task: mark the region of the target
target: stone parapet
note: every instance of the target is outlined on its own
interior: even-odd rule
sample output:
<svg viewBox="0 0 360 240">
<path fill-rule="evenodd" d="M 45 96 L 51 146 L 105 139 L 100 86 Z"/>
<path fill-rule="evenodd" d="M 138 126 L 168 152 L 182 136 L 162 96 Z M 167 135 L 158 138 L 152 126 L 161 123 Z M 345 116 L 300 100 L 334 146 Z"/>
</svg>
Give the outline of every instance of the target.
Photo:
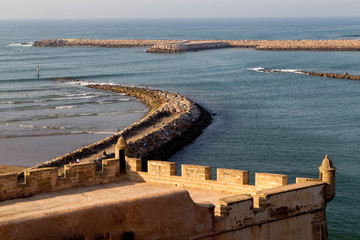
<svg viewBox="0 0 360 240">
<path fill-rule="evenodd" d="M 0 201 L 22 197 L 31 196 L 38 193 L 49 192 L 85 186 L 89 186 L 98 184 L 102 184 L 126 179 L 126 174 L 120 175 L 120 163 L 119 159 L 107 159 L 102 161 L 101 170 L 97 171 L 95 162 L 88 163 L 70 164 L 64 166 L 64 175 L 58 175 L 58 169 L 54 167 L 48 168 L 29 169 L 24 171 L 24 180 L 19 179 L 19 174 L 0 174 Z M 135 168 L 133 170 L 141 170 Z"/>
</svg>

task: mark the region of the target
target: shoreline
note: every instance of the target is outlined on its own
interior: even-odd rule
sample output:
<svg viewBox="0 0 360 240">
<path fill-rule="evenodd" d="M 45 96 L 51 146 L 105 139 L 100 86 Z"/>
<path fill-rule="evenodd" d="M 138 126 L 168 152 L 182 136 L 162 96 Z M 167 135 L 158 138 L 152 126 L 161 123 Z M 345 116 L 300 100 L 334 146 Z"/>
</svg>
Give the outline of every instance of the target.
<svg viewBox="0 0 360 240">
<path fill-rule="evenodd" d="M 156 53 L 172 53 L 225 48 L 250 48 L 255 50 L 272 51 L 360 51 L 360 40 L 350 40 L 346 39 L 330 40 L 312 40 L 308 39 L 304 40 L 161 40 L 139 39 L 47 39 L 39 41 L 35 41 L 32 46 L 37 47 L 94 47 L 117 48 L 150 47 L 145 52 Z"/>
</svg>

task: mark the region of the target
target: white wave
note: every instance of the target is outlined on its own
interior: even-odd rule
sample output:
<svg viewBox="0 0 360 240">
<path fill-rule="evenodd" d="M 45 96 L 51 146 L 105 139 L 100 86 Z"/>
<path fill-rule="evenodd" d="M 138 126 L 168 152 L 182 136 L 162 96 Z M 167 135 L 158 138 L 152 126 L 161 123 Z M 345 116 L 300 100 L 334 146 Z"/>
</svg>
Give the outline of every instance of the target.
<svg viewBox="0 0 360 240">
<path fill-rule="evenodd" d="M 69 109 L 76 108 L 79 106 L 75 105 L 69 105 L 67 106 L 55 106 L 55 109 Z"/>
<path fill-rule="evenodd" d="M 11 126 L 18 127 L 29 128 L 46 129 L 64 130 L 67 128 L 64 127 L 60 127 L 62 126 L 58 127 L 46 126 L 41 126 L 25 124 L 19 124 L 5 123 L 6 126 Z"/>
<path fill-rule="evenodd" d="M 275 73 L 294 73 L 303 74 L 303 71 L 299 69 L 275 69 L 267 68 L 258 67 L 254 68 L 249 68 L 248 70 L 256 71 L 258 72 Z"/>
<path fill-rule="evenodd" d="M 34 103 L 45 102 L 47 100 L 41 99 L 37 100 L 34 100 Z"/>
<path fill-rule="evenodd" d="M 68 99 L 72 100 L 83 99 L 91 99 L 99 97 L 98 95 L 94 96 L 85 96 L 71 97 L 65 99 L 67 100 Z"/>
<path fill-rule="evenodd" d="M 130 101 L 132 99 L 128 98 L 123 98 L 125 99 L 118 99 L 118 101 Z"/>
<path fill-rule="evenodd" d="M 57 80 L 57 81 L 65 84 L 74 85 L 86 86 L 93 85 L 101 85 L 99 86 L 105 85 L 116 86 L 120 85 L 120 84 L 109 82 L 105 83 L 107 82 L 97 82 L 81 80 L 75 80 L 65 81 Z"/>
<path fill-rule="evenodd" d="M 82 96 L 86 96 L 90 94 L 86 93 L 77 93 L 75 94 L 69 94 L 64 96 L 69 97 L 73 97 Z"/>
<path fill-rule="evenodd" d="M 16 102 L 12 101 L 2 101 L 4 102 L 0 102 L 0 104 L 13 104 Z"/>
<path fill-rule="evenodd" d="M 33 42 L 29 42 L 27 43 L 12 43 L 8 45 L 11 47 L 29 47 L 33 46 Z"/>
<path fill-rule="evenodd" d="M 123 111 L 117 112 L 101 113 L 96 114 L 99 116 L 113 115 L 122 114 L 139 113 L 144 113 L 148 112 L 148 109 L 143 109 L 145 110 L 137 110 Z"/>
<path fill-rule="evenodd" d="M 257 71 L 257 72 L 261 72 L 266 69 L 262 68 L 263 67 L 257 67 L 255 68 L 248 68 L 248 70 Z"/>
<path fill-rule="evenodd" d="M 72 131 L 69 133 L 74 134 L 97 134 L 101 135 L 99 134 L 103 135 L 105 134 L 108 135 L 108 134 L 111 135 L 115 133 L 116 132 L 108 132 L 92 131 Z"/>
</svg>

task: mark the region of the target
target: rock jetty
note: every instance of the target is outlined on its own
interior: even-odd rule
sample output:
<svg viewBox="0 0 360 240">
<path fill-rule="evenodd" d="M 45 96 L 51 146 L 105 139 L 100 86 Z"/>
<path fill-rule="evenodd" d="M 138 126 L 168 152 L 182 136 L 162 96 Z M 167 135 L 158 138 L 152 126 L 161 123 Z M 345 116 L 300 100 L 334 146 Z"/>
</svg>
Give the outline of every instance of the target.
<svg viewBox="0 0 360 240">
<path fill-rule="evenodd" d="M 314 72 L 310 71 L 306 71 L 294 69 L 280 69 L 262 68 L 256 68 L 258 69 L 253 69 L 259 72 L 272 73 L 298 73 L 305 74 L 313 76 L 323 77 L 330 78 L 344 79 L 353 80 L 360 80 L 360 76 L 358 75 L 350 75 L 346 72 L 342 73 L 344 74 L 332 73 Z"/>
<path fill-rule="evenodd" d="M 180 52 L 197 51 L 211 49 L 229 48 L 234 47 L 228 43 L 219 41 L 183 41 L 185 42 L 180 42 L 164 44 L 160 44 L 154 45 L 148 49 L 147 48 L 146 52 L 159 53 L 173 53 Z"/>
<path fill-rule="evenodd" d="M 360 76 L 358 75 L 350 75 L 346 72 L 342 74 L 332 73 L 319 73 L 315 72 L 301 71 L 301 72 L 309 75 L 322 77 L 333 78 L 341 79 L 356 80 L 360 80 Z"/>
<path fill-rule="evenodd" d="M 38 41 L 34 42 L 32 46 L 37 47 L 95 47 L 118 48 L 122 48 L 143 47 L 150 47 L 154 45 L 172 44 L 180 41 L 176 40 L 157 40 L 135 39 L 45 39 L 47 40 Z"/>
<path fill-rule="evenodd" d="M 98 142 L 79 149 L 75 151 L 35 166 L 35 168 L 52 167 L 60 167 L 66 164 L 75 163 L 78 159 L 83 162 L 90 161 L 95 161 L 113 156 L 114 146 L 120 136 L 124 136 L 129 145 L 128 156 L 133 157 L 140 158 L 144 160 L 151 159 L 165 160 L 178 150 L 193 140 L 202 133 L 202 130 L 210 124 L 212 117 L 204 108 L 190 100 L 180 95 L 159 90 L 153 90 L 145 88 L 115 85 L 106 85 L 94 84 L 87 87 L 120 93 L 124 93 L 129 96 L 136 98 L 145 104 L 149 109 L 148 114 L 140 120 L 120 131 Z"/>
<path fill-rule="evenodd" d="M 360 40 L 350 40 L 346 39 L 334 40 L 157 40 L 135 39 L 48 39 L 34 42 L 33 47 L 65 47 L 76 46 L 99 47 L 125 48 L 134 47 L 150 47 L 146 52 L 159 53 L 171 53 L 193 51 L 222 48 L 250 48 L 258 50 L 277 51 L 360 51 Z"/>
</svg>

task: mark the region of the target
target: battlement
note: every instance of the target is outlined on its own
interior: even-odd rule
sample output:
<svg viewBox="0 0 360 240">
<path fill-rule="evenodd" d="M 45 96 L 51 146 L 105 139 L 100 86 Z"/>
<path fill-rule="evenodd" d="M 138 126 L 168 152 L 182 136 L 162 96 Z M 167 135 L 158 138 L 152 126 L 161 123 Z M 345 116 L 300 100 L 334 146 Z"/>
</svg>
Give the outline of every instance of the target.
<svg viewBox="0 0 360 240">
<path fill-rule="evenodd" d="M 175 162 L 158 161 L 154 160 L 148 162 L 147 171 L 142 171 L 142 159 L 125 157 L 126 147 L 125 139 L 120 139 L 116 148 L 118 158 L 102 160 L 101 168 L 94 162 L 64 165 L 64 175 L 58 175 L 58 168 L 47 168 L 33 169 L 24 171 L 23 178 L 16 174 L 0 174 L 0 200 L 4 200 L 30 196 L 40 193 L 126 180 L 137 182 L 151 183 L 147 186 L 162 188 L 167 187 L 173 189 L 164 196 L 160 194 L 152 195 L 142 198 L 122 201 L 119 205 L 106 205 L 104 209 L 128 209 L 128 205 L 135 208 L 141 206 L 141 215 L 131 215 L 130 221 L 152 223 L 154 214 L 158 214 L 161 221 L 171 226 L 181 226 L 192 221 L 199 220 L 194 216 L 201 213 L 201 219 L 206 219 L 210 222 L 201 225 L 201 231 L 190 223 L 188 231 L 196 232 L 190 239 L 208 239 L 213 236 L 217 239 L 280 239 L 284 238 L 291 239 L 327 239 L 326 203 L 334 197 L 335 191 L 335 169 L 331 161 L 326 157 L 321 165 L 319 179 L 305 178 L 297 178 L 297 182 L 289 185 L 287 175 L 268 173 L 255 173 L 255 185 L 249 184 L 249 171 L 217 168 L 217 179 L 212 179 L 210 166 L 185 164 L 181 165 L 181 174 L 177 176 L 177 166 Z M 193 202 L 189 193 L 196 190 L 206 190 L 200 192 L 220 194 L 225 192 L 227 197 L 218 198 L 217 206 L 199 201 Z M 150 206 L 157 205 L 161 202 L 164 209 L 180 217 L 182 224 L 176 222 L 171 214 L 159 215 L 159 211 Z M 148 229 L 146 224 L 134 229 L 136 236 L 142 235 L 146 236 L 154 231 L 152 228 Z M 81 217 L 81 222 L 88 220 L 86 215 L 79 215 L 76 210 L 67 215 L 69 220 Z M 117 217 L 108 224 L 116 232 L 120 226 L 127 228 L 119 223 Z M 97 211 L 96 204 L 86 210 L 92 212 L 94 219 L 101 215 L 102 211 Z M 2 227 L 11 233 L 13 226 L 11 220 Z M 177 231 L 183 232 L 184 228 L 170 230 L 165 234 L 171 234 Z M 192 214 L 182 216 L 183 211 L 186 207 Z M 47 217 L 56 222 L 57 213 Z M 28 223 L 38 226 L 37 222 L 29 218 Z M 174 201 L 183 203 L 179 210 L 179 204 L 172 205 Z M 127 214 L 124 210 L 118 210 L 119 214 Z M 142 206 L 146 199 L 147 205 Z M 183 239 L 180 234 L 178 239 Z M 189 191 L 179 190 L 183 188 Z"/>
<path fill-rule="evenodd" d="M 4 174 L 0 175 L 0 200 L 4 200 L 34 195 L 43 192 L 48 192 L 85 186 L 100 184 L 122 180 L 128 180 L 138 182 L 145 182 L 171 185 L 186 188 L 195 188 L 239 194 L 246 194 L 251 195 L 256 198 L 262 198 L 259 191 L 287 186 L 289 178 L 285 175 L 268 173 L 255 173 L 255 185 L 249 185 L 249 172 L 244 170 L 226 169 L 221 168 L 217 169 L 217 180 L 212 179 L 210 166 L 183 164 L 181 166 L 181 175 L 177 176 L 177 167 L 175 162 L 159 161 L 148 161 L 148 168 L 147 172 L 141 171 L 141 159 L 126 157 L 125 166 L 120 167 L 120 159 L 115 158 L 102 160 L 101 166 L 101 170 L 96 170 L 96 162 L 71 164 L 64 166 L 64 175 L 58 175 L 58 169 L 53 167 L 36 169 L 25 170 L 23 181 L 19 180 L 18 174 Z M 313 183 L 318 184 L 323 182 L 312 178 Z M 259 207 L 263 205 L 257 201 L 254 206 Z M 298 182 L 308 182 L 299 177 Z M 124 172 L 120 171 L 121 167 L 127 170 Z"/>
<path fill-rule="evenodd" d="M 176 175 L 177 167 L 175 162 L 153 161 L 148 161 L 148 172 L 141 171 L 141 160 L 134 158 L 127 158 L 127 175 L 129 180 L 140 182 L 154 183 L 182 187 L 187 189 L 192 188 L 246 195 L 251 199 L 253 208 L 264 209 L 269 205 L 267 200 L 270 195 L 278 194 L 291 191 L 297 191 L 301 189 L 319 185 L 323 187 L 326 184 L 318 179 L 311 179 L 314 181 L 302 181 L 298 183 L 288 185 L 288 176 L 279 174 L 267 173 L 255 173 L 255 185 L 249 185 L 249 172 L 243 170 L 227 169 L 217 168 L 217 179 L 213 180 L 211 176 L 211 166 L 181 164 L 181 176 Z"/>
<path fill-rule="evenodd" d="M 83 186 L 87 186 L 112 182 L 126 178 L 126 174 L 120 175 L 120 159 L 107 159 L 102 161 L 102 167 L 100 171 L 96 171 L 96 162 L 86 163 L 70 164 L 64 166 L 64 176 L 58 174 L 58 169 L 54 167 L 25 170 L 23 180 L 19 179 L 19 174 L 0 174 L 0 201 L 22 197 L 31 196 L 38 193 L 55 191 Z"/>
</svg>

